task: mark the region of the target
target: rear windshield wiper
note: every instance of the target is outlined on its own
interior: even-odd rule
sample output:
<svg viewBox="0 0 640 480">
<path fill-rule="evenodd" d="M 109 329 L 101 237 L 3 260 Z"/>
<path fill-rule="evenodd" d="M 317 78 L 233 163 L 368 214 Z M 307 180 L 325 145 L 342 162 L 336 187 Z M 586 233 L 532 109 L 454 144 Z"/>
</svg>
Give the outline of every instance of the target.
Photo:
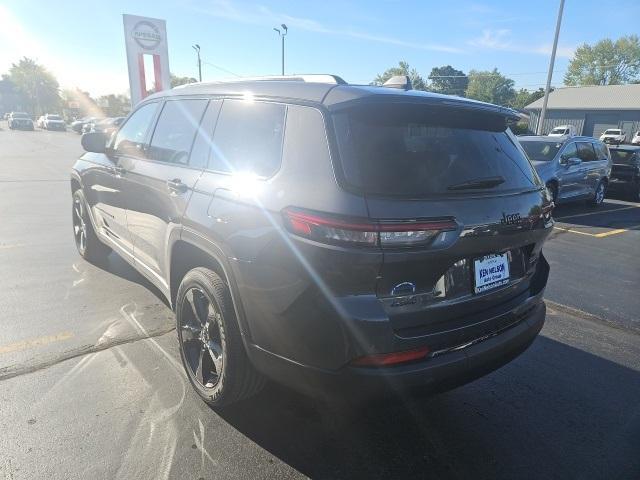
<svg viewBox="0 0 640 480">
<path fill-rule="evenodd" d="M 472 180 L 467 181 L 456 184 L 451 185 L 446 188 L 449 190 L 458 190 L 477 189 L 481 189 L 492 188 L 497 186 L 505 182 L 504 177 L 500 176 L 493 177 L 489 177 Z"/>
</svg>

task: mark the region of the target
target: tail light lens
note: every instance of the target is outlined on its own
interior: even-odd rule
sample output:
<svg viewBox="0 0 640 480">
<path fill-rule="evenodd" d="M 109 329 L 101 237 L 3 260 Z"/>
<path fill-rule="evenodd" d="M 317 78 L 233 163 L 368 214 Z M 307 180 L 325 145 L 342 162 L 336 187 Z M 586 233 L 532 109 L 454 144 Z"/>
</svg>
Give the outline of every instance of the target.
<svg viewBox="0 0 640 480">
<path fill-rule="evenodd" d="M 366 219 L 346 219 L 324 214 L 314 213 L 289 208 L 284 210 L 285 224 L 289 231 L 300 236 L 327 243 L 336 243 L 360 246 L 405 247 L 429 244 L 440 232 L 457 230 L 457 224 L 452 219 L 436 220 L 393 221 L 383 220 L 378 221 Z"/>
<path fill-rule="evenodd" d="M 351 362 L 352 366 L 367 367 L 382 367 L 391 366 L 424 359 L 428 354 L 430 350 L 427 346 L 411 350 L 398 352 L 371 355 L 360 357 Z"/>
</svg>

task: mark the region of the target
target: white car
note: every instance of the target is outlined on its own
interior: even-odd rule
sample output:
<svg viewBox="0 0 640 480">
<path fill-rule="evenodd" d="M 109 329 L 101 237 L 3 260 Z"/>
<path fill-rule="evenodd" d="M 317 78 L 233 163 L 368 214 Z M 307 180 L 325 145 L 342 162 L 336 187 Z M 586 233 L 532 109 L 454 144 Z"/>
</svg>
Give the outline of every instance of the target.
<svg viewBox="0 0 640 480">
<path fill-rule="evenodd" d="M 564 136 L 572 137 L 577 135 L 576 128 L 574 125 L 562 125 L 552 129 L 547 136 L 555 136 L 559 137 Z"/>
<path fill-rule="evenodd" d="M 600 140 L 608 144 L 615 144 L 619 145 L 624 143 L 626 139 L 626 134 L 620 129 L 608 129 L 600 136 Z"/>
<path fill-rule="evenodd" d="M 66 130 L 66 125 L 64 121 L 60 115 L 50 114 L 44 115 L 44 119 L 40 127 L 48 130 L 57 130 L 62 131 Z"/>
<path fill-rule="evenodd" d="M 640 131 L 637 131 L 633 137 L 631 143 L 635 145 L 640 145 Z"/>
</svg>

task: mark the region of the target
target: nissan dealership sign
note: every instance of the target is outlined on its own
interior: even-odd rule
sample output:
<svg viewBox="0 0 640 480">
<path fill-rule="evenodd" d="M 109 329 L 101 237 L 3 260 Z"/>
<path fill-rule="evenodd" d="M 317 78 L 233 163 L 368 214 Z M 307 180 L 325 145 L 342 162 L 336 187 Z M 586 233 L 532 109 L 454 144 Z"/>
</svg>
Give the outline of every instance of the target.
<svg viewBox="0 0 640 480">
<path fill-rule="evenodd" d="M 148 91 L 153 90 L 158 91 L 170 88 L 170 80 L 166 28 L 166 24 L 164 20 L 124 14 L 123 19 L 132 107 L 134 106 L 146 96 Z M 145 55 L 149 55 L 153 61 L 153 75 L 154 81 L 152 85 L 147 85 L 145 71 Z"/>
</svg>

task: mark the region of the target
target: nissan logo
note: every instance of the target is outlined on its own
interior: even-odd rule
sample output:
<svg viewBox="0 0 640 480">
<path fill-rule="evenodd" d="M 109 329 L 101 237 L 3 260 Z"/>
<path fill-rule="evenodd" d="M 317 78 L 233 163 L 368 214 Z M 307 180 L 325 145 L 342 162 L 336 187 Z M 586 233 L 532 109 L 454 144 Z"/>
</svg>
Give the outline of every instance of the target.
<svg viewBox="0 0 640 480">
<path fill-rule="evenodd" d="M 133 38 L 140 47 L 146 50 L 154 50 L 162 40 L 162 38 L 156 25 L 146 20 L 145 21 L 141 21 L 136 24 L 131 34 Z"/>
</svg>

